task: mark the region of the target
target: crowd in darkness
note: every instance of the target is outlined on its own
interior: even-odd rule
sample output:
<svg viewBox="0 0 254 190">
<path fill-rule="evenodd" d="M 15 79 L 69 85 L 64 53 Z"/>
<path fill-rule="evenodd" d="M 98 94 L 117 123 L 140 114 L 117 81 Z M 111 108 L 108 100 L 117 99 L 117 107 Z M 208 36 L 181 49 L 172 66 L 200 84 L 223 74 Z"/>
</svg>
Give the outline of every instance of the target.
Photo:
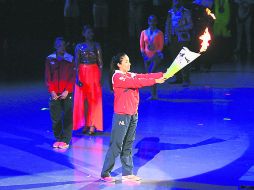
<svg viewBox="0 0 254 190">
<path fill-rule="evenodd" d="M 107 65 L 111 56 L 117 52 L 122 51 L 128 52 L 131 56 L 137 59 L 141 57 L 139 47 L 139 39 L 141 31 L 147 27 L 147 19 L 149 15 L 153 14 L 157 16 L 158 20 L 158 28 L 164 32 L 168 11 L 172 5 L 172 0 L 68 0 L 77 3 L 76 15 L 72 16 L 73 12 L 66 12 L 66 4 L 67 0 L 26 0 L 22 1 L 18 0 L 0 0 L 0 59 L 1 63 L 0 80 L 7 81 L 21 79 L 27 80 L 34 79 L 43 80 L 44 62 L 45 56 L 49 54 L 53 49 L 52 41 L 58 36 L 64 36 L 69 43 L 68 50 L 71 54 L 76 44 L 82 40 L 81 30 L 83 26 L 88 24 L 94 27 L 95 35 L 95 40 L 101 44 L 104 58 L 104 64 Z M 225 43 L 220 45 L 227 45 L 229 54 L 235 51 L 239 51 L 239 47 L 236 47 L 236 41 L 232 41 L 236 38 L 237 29 L 236 28 L 237 23 L 236 18 L 237 12 L 237 0 L 229 0 L 230 10 L 230 18 L 227 24 L 227 28 L 231 30 L 231 34 L 225 38 Z M 186 7 L 194 13 L 193 1 L 183 0 Z M 214 4 L 215 0 L 211 9 L 215 10 Z M 245 50 L 250 52 L 250 48 Z M 222 1 L 217 2 L 226 2 L 226 0 Z M 222 42 L 219 38 L 218 42 Z"/>
</svg>

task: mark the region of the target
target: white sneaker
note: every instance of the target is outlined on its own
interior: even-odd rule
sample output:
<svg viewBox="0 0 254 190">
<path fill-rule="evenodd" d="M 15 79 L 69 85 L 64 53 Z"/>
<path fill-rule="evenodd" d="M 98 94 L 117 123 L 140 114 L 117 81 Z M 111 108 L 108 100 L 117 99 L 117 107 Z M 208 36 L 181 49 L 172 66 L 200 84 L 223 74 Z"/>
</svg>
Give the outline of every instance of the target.
<svg viewBox="0 0 254 190">
<path fill-rule="evenodd" d="M 52 146 L 54 147 L 52 148 L 58 148 L 61 142 L 57 142 L 59 141 L 55 142 Z"/>
<path fill-rule="evenodd" d="M 65 149 L 69 148 L 69 144 L 68 144 L 64 142 L 60 142 L 59 146 L 57 146 L 61 149 Z"/>
<path fill-rule="evenodd" d="M 140 181 L 141 179 L 141 178 L 135 175 L 125 175 L 127 176 L 122 176 L 122 181 Z"/>
</svg>

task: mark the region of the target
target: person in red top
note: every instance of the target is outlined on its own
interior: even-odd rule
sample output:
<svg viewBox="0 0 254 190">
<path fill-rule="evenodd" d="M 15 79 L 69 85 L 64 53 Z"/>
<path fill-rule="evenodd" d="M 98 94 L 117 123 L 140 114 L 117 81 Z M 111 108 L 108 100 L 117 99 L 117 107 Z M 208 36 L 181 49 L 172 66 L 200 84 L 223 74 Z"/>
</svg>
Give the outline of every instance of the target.
<svg viewBox="0 0 254 190">
<path fill-rule="evenodd" d="M 56 141 L 53 145 L 54 148 L 60 148 L 64 149 L 69 147 L 70 142 L 72 134 L 72 96 L 73 88 L 75 81 L 75 73 L 74 69 L 73 56 L 65 52 L 65 42 L 63 38 L 59 37 L 55 41 L 55 46 L 56 52 L 50 55 L 46 58 L 45 65 L 45 79 L 46 85 L 50 94 L 50 100 L 49 104 L 50 108 L 50 114 L 52 122 L 52 126 L 54 134 Z"/>
<path fill-rule="evenodd" d="M 148 21 L 149 27 L 141 32 L 140 41 L 140 50 L 143 58 L 146 71 L 146 72 L 151 73 L 155 72 L 163 58 L 163 54 L 162 52 L 164 44 L 164 37 L 163 32 L 158 29 L 157 26 L 157 17 L 154 15 L 150 15 L 148 19 Z M 152 99 L 157 99 L 157 92 L 156 85 L 154 85 L 152 89 Z"/>
<path fill-rule="evenodd" d="M 115 180 L 110 174 L 113 168 L 115 163 L 115 159 L 120 155 L 122 166 L 122 180 L 138 181 L 142 179 L 137 176 L 133 175 L 132 147 L 135 137 L 136 128 L 138 119 L 139 91 L 139 88 L 147 86 L 151 86 L 157 83 L 164 83 L 165 79 L 163 73 L 158 73 L 138 74 L 129 72 L 130 66 L 129 57 L 124 53 L 120 53 L 112 58 L 111 67 L 112 75 L 112 82 L 114 94 L 114 111 L 110 143 L 105 159 L 101 174 L 101 180 L 108 182 L 114 182 Z"/>
</svg>

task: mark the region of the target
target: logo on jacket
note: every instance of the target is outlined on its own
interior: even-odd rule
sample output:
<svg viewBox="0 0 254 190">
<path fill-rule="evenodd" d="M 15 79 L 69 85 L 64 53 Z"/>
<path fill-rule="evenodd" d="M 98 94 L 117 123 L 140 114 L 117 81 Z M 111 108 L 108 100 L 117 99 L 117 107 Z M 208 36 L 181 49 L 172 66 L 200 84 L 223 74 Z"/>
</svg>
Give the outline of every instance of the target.
<svg viewBox="0 0 254 190">
<path fill-rule="evenodd" d="M 120 77 L 119 80 L 125 81 L 125 77 Z"/>
<path fill-rule="evenodd" d="M 123 121 L 119 121 L 119 125 L 120 125 L 124 126 L 125 124 L 125 122 Z"/>
</svg>

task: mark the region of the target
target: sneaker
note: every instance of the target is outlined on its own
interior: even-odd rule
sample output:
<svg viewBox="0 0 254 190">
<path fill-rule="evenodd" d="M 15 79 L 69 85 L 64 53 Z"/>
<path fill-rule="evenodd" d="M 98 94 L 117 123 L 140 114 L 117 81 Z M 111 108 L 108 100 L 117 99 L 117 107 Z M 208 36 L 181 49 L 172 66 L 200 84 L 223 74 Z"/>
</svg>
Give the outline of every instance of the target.
<svg viewBox="0 0 254 190">
<path fill-rule="evenodd" d="M 52 148 L 58 148 L 61 142 L 57 142 L 59 141 L 55 142 L 52 146 L 54 147 Z"/>
<path fill-rule="evenodd" d="M 142 179 L 140 177 L 133 175 L 125 175 L 127 176 L 122 176 L 122 181 L 129 181 L 127 180 L 134 181 L 139 181 Z"/>
<path fill-rule="evenodd" d="M 112 183 L 116 181 L 116 179 L 114 177 L 110 176 L 106 177 L 101 177 L 101 180 L 105 182 Z"/>
<path fill-rule="evenodd" d="M 68 144 L 64 142 L 60 142 L 59 146 L 57 147 L 61 149 L 65 149 L 69 148 L 69 144 Z"/>
</svg>

